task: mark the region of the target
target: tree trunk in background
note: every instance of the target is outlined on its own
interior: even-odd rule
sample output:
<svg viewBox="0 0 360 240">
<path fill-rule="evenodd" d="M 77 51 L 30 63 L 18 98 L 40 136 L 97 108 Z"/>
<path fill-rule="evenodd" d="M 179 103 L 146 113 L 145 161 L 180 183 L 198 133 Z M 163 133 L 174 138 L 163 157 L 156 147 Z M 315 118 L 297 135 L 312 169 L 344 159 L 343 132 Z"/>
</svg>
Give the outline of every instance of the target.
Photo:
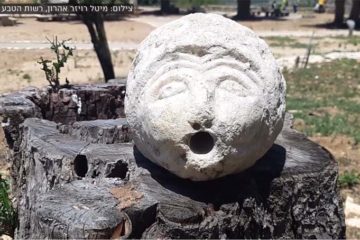
<svg viewBox="0 0 360 240">
<path fill-rule="evenodd" d="M 250 8 L 251 0 L 237 0 L 238 6 L 237 10 L 237 14 L 236 18 L 241 19 L 246 19 L 250 17 Z"/>
<path fill-rule="evenodd" d="M 101 66 L 104 76 L 105 82 L 111 79 L 115 79 L 115 75 L 111 57 L 111 53 L 109 48 L 105 30 L 104 23 L 104 16 L 100 13 L 78 13 L 84 23 L 87 27 L 90 34 L 93 45 Z M 74 0 L 69 0 L 69 5 L 78 5 L 80 1 Z M 114 4 L 114 1 L 111 1 L 110 4 Z"/>
<path fill-rule="evenodd" d="M 352 7 L 349 18 L 350 19 L 354 20 L 356 24 L 356 27 L 359 27 L 360 25 L 360 21 L 359 17 L 360 13 L 360 0 L 353 0 L 352 3 Z"/>
<path fill-rule="evenodd" d="M 345 4 L 345 0 L 335 0 L 335 15 L 334 24 L 339 27 L 343 25 L 344 20 Z"/>
<path fill-rule="evenodd" d="M 111 79 L 115 79 L 115 75 L 111 57 L 111 53 L 108 44 L 104 24 L 104 20 L 102 14 L 94 14 L 91 16 L 83 15 L 83 20 L 89 31 L 94 48 L 101 65 L 103 71 L 105 82 Z"/>
<path fill-rule="evenodd" d="M 161 6 L 161 10 L 160 8 L 161 13 L 165 14 L 170 12 L 170 0 L 161 0 L 160 4 Z"/>
</svg>

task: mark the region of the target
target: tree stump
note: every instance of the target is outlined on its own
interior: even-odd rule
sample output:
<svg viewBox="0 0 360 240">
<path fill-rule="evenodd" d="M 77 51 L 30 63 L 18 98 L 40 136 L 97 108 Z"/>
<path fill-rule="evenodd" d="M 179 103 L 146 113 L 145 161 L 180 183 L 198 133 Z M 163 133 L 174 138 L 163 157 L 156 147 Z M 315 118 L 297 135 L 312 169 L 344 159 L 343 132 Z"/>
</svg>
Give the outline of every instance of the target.
<svg viewBox="0 0 360 240">
<path fill-rule="evenodd" d="M 36 104 L 22 93 L 20 95 L 29 101 L 27 105 L 18 105 L 10 104 L 9 95 L 0 99 L 0 110 L 10 118 L 16 113 L 21 115 L 28 109 L 27 115 L 23 115 L 24 122 L 6 122 L 5 130 L 8 134 L 8 140 L 13 142 L 11 159 L 13 166 L 13 184 L 19 218 L 16 238 L 117 238 L 121 237 L 128 238 L 345 238 L 345 227 L 343 210 L 338 192 L 337 183 L 338 172 L 336 163 L 330 153 L 291 128 L 291 117 L 287 114 L 285 126 L 272 148 L 253 167 L 242 173 L 204 182 L 197 182 L 181 179 L 152 163 L 141 155 L 133 145 L 125 119 L 116 119 L 57 123 L 44 119 L 45 106 L 52 104 Z M 83 114 L 81 120 L 90 120 L 98 116 L 96 111 L 88 111 L 93 113 L 89 119 Z M 119 116 L 110 111 L 107 118 L 118 118 Z M 36 99 L 48 99 L 49 93 Z M 18 134 L 9 134 L 10 129 Z M 118 113 L 123 110 L 119 106 Z M 107 90 L 113 96 L 114 92 Z M 119 89 L 120 85 L 113 88 Z M 77 113 L 75 119 L 79 118 Z"/>
</svg>

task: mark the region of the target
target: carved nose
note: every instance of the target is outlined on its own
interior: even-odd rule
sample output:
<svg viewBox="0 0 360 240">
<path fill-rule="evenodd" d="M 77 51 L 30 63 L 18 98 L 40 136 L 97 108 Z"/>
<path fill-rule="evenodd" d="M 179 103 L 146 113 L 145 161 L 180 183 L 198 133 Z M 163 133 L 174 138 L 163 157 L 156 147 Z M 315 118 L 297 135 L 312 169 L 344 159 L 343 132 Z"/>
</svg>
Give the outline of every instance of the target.
<svg viewBox="0 0 360 240">
<path fill-rule="evenodd" d="M 212 126 L 212 120 L 208 119 L 210 120 L 200 121 L 198 121 L 190 122 L 190 124 L 194 130 L 200 130 L 202 128 L 211 128 Z"/>
<path fill-rule="evenodd" d="M 201 126 L 201 124 L 197 122 L 193 122 L 195 123 L 190 123 L 193 129 L 196 130 L 200 130 Z"/>
</svg>

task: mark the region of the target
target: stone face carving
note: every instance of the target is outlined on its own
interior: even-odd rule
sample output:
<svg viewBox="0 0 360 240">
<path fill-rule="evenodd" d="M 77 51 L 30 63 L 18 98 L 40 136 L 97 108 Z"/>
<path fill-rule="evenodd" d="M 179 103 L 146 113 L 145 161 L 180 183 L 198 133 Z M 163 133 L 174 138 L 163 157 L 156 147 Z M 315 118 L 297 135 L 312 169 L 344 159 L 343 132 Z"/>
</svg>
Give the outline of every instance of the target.
<svg viewBox="0 0 360 240">
<path fill-rule="evenodd" d="M 149 35 L 141 44 L 128 77 L 125 110 L 128 121 L 134 132 L 134 140 L 137 147 L 147 158 L 182 178 L 194 180 L 207 180 L 246 170 L 262 157 L 271 146 L 282 128 L 285 110 L 285 81 L 267 44 L 249 29 L 220 15 L 199 13 L 188 15 L 158 28 Z"/>
</svg>

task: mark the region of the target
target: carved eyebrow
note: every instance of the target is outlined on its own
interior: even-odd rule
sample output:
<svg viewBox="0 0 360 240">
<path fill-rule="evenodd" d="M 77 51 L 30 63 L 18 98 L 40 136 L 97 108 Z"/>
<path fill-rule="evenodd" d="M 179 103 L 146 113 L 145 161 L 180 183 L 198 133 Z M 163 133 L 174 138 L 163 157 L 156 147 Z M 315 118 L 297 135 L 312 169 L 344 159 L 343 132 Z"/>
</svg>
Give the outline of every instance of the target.
<svg viewBox="0 0 360 240">
<path fill-rule="evenodd" d="M 174 52 L 165 57 L 162 61 L 169 61 L 158 68 L 153 76 L 149 80 L 146 84 L 149 84 L 163 75 L 175 69 L 179 69 L 181 68 L 186 69 L 206 71 L 216 68 L 221 67 L 226 67 L 238 70 L 238 71 L 247 75 L 250 80 L 258 87 L 263 86 L 263 82 L 257 75 L 254 71 L 258 68 L 250 62 L 246 57 L 241 54 L 237 54 L 231 51 L 228 51 L 218 54 L 215 53 L 215 56 L 221 58 L 213 60 L 214 54 L 209 53 L 205 55 L 201 56 L 197 56 L 189 53 L 179 52 Z M 224 59 L 224 57 L 228 57 L 230 59 Z"/>
<path fill-rule="evenodd" d="M 162 53 L 158 56 L 158 59 L 160 59 L 160 62 L 165 62 L 165 64 L 162 64 L 159 68 L 158 66 L 159 60 L 149 64 L 148 68 L 157 68 L 155 72 L 151 78 L 153 78 L 162 74 L 172 69 L 181 68 L 179 67 L 186 68 L 193 68 L 197 69 L 201 62 L 202 64 L 202 62 L 200 57 L 193 54 L 184 52 L 179 47 L 177 48 L 171 52 L 166 52 L 166 51 Z"/>
<path fill-rule="evenodd" d="M 186 81 L 189 79 L 189 76 L 193 75 L 194 70 L 191 68 L 187 68 L 183 67 L 184 71 L 180 74 L 179 73 L 177 70 L 177 68 L 175 69 L 171 69 L 165 72 L 161 71 L 159 73 L 159 69 L 145 84 L 145 87 L 141 90 L 140 95 L 144 94 L 144 92 L 146 88 L 146 86 L 150 86 L 151 88 L 155 85 L 156 86 L 157 84 L 155 83 L 167 81 L 175 78 L 179 78 L 179 80 Z"/>
<path fill-rule="evenodd" d="M 152 79 L 156 79 L 172 70 L 177 69 L 184 69 L 182 68 L 189 69 L 194 69 L 198 70 L 200 66 L 200 65 L 198 62 L 194 63 L 194 61 L 190 61 L 181 59 L 182 60 L 178 60 L 167 63 L 161 66 L 157 69 L 155 73 L 151 78 Z"/>
<path fill-rule="evenodd" d="M 206 64 L 206 71 L 211 70 L 222 67 L 230 68 L 232 72 L 233 70 L 237 71 L 247 76 L 252 82 L 256 87 L 263 87 L 263 81 L 255 74 L 253 70 L 251 70 L 250 64 L 242 63 L 235 61 L 231 59 L 219 59 L 213 61 Z"/>
<path fill-rule="evenodd" d="M 175 56 L 178 58 L 179 58 L 193 62 L 201 63 L 202 61 L 206 56 L 206 55 L 202 57 L 190 54 L 189 53 L 177 52 Z"/>
<path fill-rule="evenodd" d="M 247 90 L 251 90 L 252 88 L 252 87 L 245 83 L 243 82 L 245 81 L 239 81 L 239 80 L 236 76 L 230 75 L 226 74 L 228 75 L 223 75 L 218 78 L 219 81 L 221 81 L 217 84 L 219 84 L 225 80 L 229 80 L 237 82 L 239 84 Z"/>
<path fill-rule="evenodd" d="M 239 71 L 239 70 L 230 68 L 229 71 L 226 72 L 226 74 L 222 74 L 219 76 L 215 76 L 216 84 L 217 85 L 219 85 L 222 81 L 227 80 L 231 80 L 236 82 L 245 88 L 245 89 L 255 91 L 259 90 L 261 87 L 255 84 L 254 81 L 250 80 L 252 79 L 244 73 Z"/>
</svg>

